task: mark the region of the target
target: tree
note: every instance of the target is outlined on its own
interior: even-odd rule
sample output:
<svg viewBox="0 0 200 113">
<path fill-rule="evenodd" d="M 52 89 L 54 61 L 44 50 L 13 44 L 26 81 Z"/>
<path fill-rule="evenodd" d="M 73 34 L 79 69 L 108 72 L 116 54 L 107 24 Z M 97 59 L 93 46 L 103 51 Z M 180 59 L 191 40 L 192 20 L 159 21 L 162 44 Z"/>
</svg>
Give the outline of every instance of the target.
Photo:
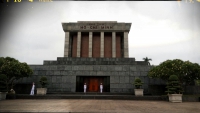
<svg viewBox="0 0 200 113">
<path fill-rule="evenodd" d="M 21 78 L 26 77 L 30 77 L 33 73 L 32 69 L 26 64 L 28 63 L 21 63 L 17 60 L 13 58 L 9 57 L 3 58 L 5 57 L 0 57 L 0 75 L 6 75 L 6 80 L 4 80 L 4 81 L 6 85 L 7 91 L 10 89 L 13 89 L 14 83 Z"/>
<path fill-rule="evenodd" d="M 43 76 L 39 79 L 41 80 L 39 81 L 43 89 L 44 88 L 45 88 L 48 83 L 47 77 Z"/>
<path fill-rule="evenodd" d="M 179 94 L 183 92 L 182 86 L 178 79 L 179 78 L 175 75 L 171 75 L 169 78 L 167 84 L 167 88 L 166 86 L 167 90 L 166 92 L 169 94 Z"/>
<path fill-rule="evenodd" d="M 200 65 L 196 63 L 192 63 L 188 61 L 186 61 L 185 64 L 185 68 L 186 72 L 185 70 L 186 76 L 185 74 L 184 80 L 186 83 L 186 84 L 190 85 L 194 84 L 194 80 L 200 80 Z"/>
<path fill-rule="evenodd" d="M 140 89 L 140 87 L 141 87 L 143 83 L 140 78 L 135 78 L 134 83 L 136 89 Z"/>
<path fill-rule="evenodd" d="M 146 57 L 142 59 L 146 62 L 147 62 L 148 65 L 150 65 L 150 62 L 148 61 L 152 61 L 152 59 L 147 57 Z"/>
<path fill-rule="evenodd" d="M 200 68 L 199 64 L 195 63 L 192 63 L 188 61 L 185 61 L 185 62 L 179 59 L 174 59 L 176 60 L 167 60 L 163 62 L 157 66 L 153 67 L 148 73 L 148 76 L 151 78 L 160 78 L 166 81 L 167 81 L 171 74 L 172 75 L 177 75 L 181 84 L 184 84 L 189 85 L 193 84 L 195 79 L 199 80 L 200 78 Z"/>
</svg>

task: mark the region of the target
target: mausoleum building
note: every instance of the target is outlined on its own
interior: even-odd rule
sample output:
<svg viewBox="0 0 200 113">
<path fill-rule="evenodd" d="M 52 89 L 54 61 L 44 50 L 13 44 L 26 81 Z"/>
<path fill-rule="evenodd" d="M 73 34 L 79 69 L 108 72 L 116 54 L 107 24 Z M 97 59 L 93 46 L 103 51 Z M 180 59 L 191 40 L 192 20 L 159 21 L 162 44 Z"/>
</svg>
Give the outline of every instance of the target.
<svg viewBox="0 0 200 113">
<path fill-rule="evenodd" d="M 132 93 L 134 89 L 134 85 L 133 84 L 135 77 L 141 78 L 144 83 L 143 87 L 145 92 L 148 92 L 148 85 L 155 82 L 147 78 L 147 73 L 151 67 L 147 65 L 147 63 L 143 61 L 135 61 L 135 58 L 129 58 L 128 34 L 129 34 L 131 27 L 131 23 L 127 23 L 114 21 L 79 21 L 77 22 L 61 23 L 65 34 L 64 51 L 64 57 L 59 57 L 54 61 L 45 60 L 43 65 L 30 65 L 34 72 L 34 75 L 30 78 L 24 79 L 20 82 L 24 84 L 29 84 L 36 81 L 36 87 L 39 87 L 38 83 L 41 76 L 46 76 L 49 82 L 48 89 L 47 93 L 60 92 L 64 93 L 71 92 L 83 92 L 83 86 L 85 82 L 87 85 L 87 92 L 100 92 L 100 84 L 102 83 L 104 87 L 102 92 Z"/>
</svg>

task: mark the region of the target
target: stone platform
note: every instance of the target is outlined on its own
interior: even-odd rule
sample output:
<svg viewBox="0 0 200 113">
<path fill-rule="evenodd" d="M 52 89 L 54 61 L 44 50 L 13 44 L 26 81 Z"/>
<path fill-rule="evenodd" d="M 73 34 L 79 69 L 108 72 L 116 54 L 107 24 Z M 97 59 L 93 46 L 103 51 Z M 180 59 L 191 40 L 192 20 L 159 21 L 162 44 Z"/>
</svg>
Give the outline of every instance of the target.
<svg viewBox="0 0 200 113">
<path fill-rule="evenodd" d="M 34 75 L 29 78 L 24 78 L 17 84 L 32 84 L 32 82 L 35 82 L 36 87 L 40 87 L 38 84 L 39 79 L 43 76 L 46 76 L 48 80 L 49 84 L 47 87 L 48 89 L 48 93 L 57 92 L 75 92 L 79 91 L 79 88 L 83 87 L 83 81 L 79 81 L 78 77 L 79 78 L 84 77 L 105 77 L 103 78 L 104 80 L 103 85 L 105 85 L 107 90 L 106 92 L 117 93 L 133 93 L 134 91 L 134 87 L 133 83 L 136 77 L 141 79 L 144 83 L 142 87 L 140 87 L 144 89 L 144 93 L 149 93 L 148 86 L 150 85 L 159 84 L 165 84 L 165 82 L 159 79 L 152 79 L 147 76 L 148 71 L 153 67 L 148 65 L 147 64 L 147 63 L 143 61 L 135 61 L 135 58 L 76 58 L 62 57 L 58 57 L 57 60 L 52 61 L 48 60 L 44 61 L 43 65 L 29 65 L 31 69 L 32 69 L 34 73 L 32 74 Z M 28 85 L 30 86 L 25 89 L 30 90 L 32 85 Z M 15 90 L 19 93 L 24 93 L 19 90 Z"/>
<path fill-rule="evenodd" d="M 87 94 L 83 93 L 69 93 L 67 94 L 55 94 L 39 95 L 34 95 L 34 96 L 26 94 L 17 94 L 16 97 L 18 99 L 100 99 L 117 100 L 145 100 L 160 101 L 164 101 L 162 100 L 166 101 L 167 99 L 166 97 L 160 96 L 152 96 L 148 95 L 142 96 L 137 96 L 127 93 L 119 94 L 121 93 L 85 93 Z"/>
</svg>

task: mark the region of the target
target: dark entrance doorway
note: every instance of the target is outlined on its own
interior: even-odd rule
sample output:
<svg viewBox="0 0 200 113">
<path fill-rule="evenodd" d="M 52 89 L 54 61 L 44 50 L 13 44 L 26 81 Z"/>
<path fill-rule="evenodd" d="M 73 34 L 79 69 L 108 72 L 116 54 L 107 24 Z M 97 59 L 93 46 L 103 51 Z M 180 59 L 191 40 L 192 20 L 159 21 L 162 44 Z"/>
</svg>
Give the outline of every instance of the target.
<svg viewBox="0 0 200 113">
<path fill-rule="evenodd" d="M 110 92 L 110 77 L 108 76 L 77 76 L 76 79 L 76 92 L 83 92 L 84 89 L 83 88 L 84 83 L 88 84 L 87 85 L 87 92 L 100 92 L 100 85 L 102 82 L 103 86 L 103 92 Z"/>
<path fill-rule="evenodd" d="M 99 85 L 99 81 L 97 77 L 91 77 L 90 79 L 89 77 L 88 86 L 88 92 L 97 92 L 99 90 L 98 85 Z M 84 84 L 86 82 L 85 80 Z"/>
</svg>

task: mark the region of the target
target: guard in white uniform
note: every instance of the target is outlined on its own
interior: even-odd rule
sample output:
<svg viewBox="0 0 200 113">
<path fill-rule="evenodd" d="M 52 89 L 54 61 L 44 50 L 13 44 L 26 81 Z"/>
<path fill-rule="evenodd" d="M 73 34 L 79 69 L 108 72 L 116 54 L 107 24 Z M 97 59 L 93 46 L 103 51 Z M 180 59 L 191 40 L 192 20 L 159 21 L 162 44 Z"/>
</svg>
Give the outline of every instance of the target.
<svg viewBox="0 0 200 113">
<path fill-rule="evenodd" d="M 84 87 L 84 93 L 86 93 L 87 86 L 85 82 Z"/>
<path fill-rule="evenodd" d="M 30 95 L 34 95 L 34 91 L 35 87 L 34 82 L 33 83 Z"/>
<path fill-rule="evenodd" d="M 103 86 L 101 82 L 100 87 L 100 91 L 102 94 L 103 88 Z"/>
</svg>

